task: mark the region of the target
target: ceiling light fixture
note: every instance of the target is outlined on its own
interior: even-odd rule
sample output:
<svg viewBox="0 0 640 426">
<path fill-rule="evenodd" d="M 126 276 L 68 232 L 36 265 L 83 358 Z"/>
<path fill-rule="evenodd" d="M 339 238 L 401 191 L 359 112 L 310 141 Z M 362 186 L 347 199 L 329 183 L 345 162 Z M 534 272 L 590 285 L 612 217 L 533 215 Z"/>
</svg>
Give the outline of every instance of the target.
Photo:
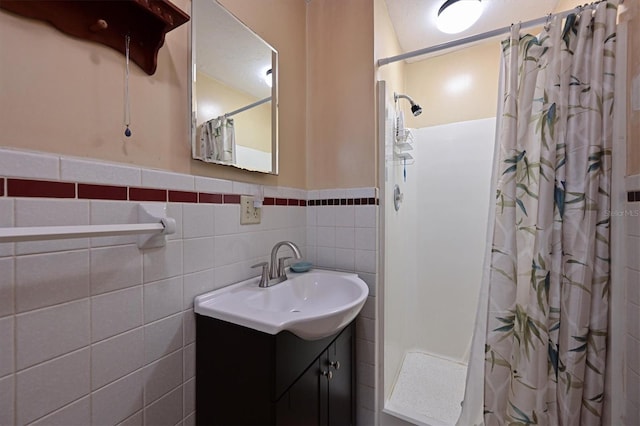
<svg viewBox="0 0 640 426">
<path fill-rule="evenodd" d="M 482 13 L 483 8 L 481 0 L 447 0 L 440 8 L 437 15 L 436 24 L 438 29 L 443 32 L 449 34 L 453 34 L 461 32 L 472 26 L 479 18 Z"/>
</svg>

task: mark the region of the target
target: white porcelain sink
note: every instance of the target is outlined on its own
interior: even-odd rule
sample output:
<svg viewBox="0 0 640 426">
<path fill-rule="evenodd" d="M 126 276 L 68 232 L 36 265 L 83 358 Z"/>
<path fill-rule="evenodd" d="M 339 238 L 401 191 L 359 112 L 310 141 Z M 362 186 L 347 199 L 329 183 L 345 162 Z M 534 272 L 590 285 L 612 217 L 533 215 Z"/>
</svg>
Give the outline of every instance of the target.
<svg viewBox="0 0 640 426">
<path fill-rule="evenodd" d="M 194 304 L 196 313 L 247 327 L 273 335 L 286 330 L 305 340 L 317 340 L 331 335 L 339 331 L 353 320 L 361 310 L 368 295 L 368 286 L 355 274 L 318 270 L 314 269 L 310 272 L 297 274 L 288 272 L 288 279 L 280 284 L 265 288 L 258 287 L 259 277 L 251 279 L 211 292 L 196 297 Z"/>
</svg>

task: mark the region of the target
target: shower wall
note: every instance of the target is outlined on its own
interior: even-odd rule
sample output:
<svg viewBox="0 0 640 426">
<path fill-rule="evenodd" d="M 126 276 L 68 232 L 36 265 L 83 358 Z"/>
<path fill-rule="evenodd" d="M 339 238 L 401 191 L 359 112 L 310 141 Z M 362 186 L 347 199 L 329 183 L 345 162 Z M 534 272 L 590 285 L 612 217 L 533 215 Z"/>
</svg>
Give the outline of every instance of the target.
<svg viewBox="0 0 640 426">
<path fill-rule="evenodd" d="M 384 299 L 384 392 L 385 400 L 389 397 L 394 381 L 400 370 L 404 354 L 410 344 L 415 322 L 411 313 L 406 309 L 411 303 L 417 280 L 417 235 L 415 231 L 417 223 L 417 177 L 414 173 L 414 166 L 409 165 L 407 179 L 403 180 L 403 164 L 393 160 L 393 127 L 395 111 L 393 101 L 387 105 L 386 133 L 385 190 L 384 208 L 385 212 L 385 237 L 384 248 L 385 252 Z M 398 210 L 394 208 L 393 195 L 396 184 L 401 188 L 403 199 Z"/>
<path fill-rule="evenodd" d="M 477 299 L 482 273 L 490 195 L 490 184 L 494 149 L 495 117 L 417 129 L 415 133 L 415 175 L 419 183 L 416 202 L 417 212 L 417 252 L 419 268 L 413 300 L 415 317 L 419 330 L 414 337 L 416 347 L 452 359 L 466 362 L 476 311 Z"/>
<path fill-rule="evenodd" d="M 459 361 L 466 362 L 471 339 L 482 272 L 493 154 L 495 119 L 489 118 L 418 129 L 413 131 L 415 140 L 412 152 L 415 162 L 406 166 L 406 182 L 404 176 L 404 162 L 393 160 L 391 151 L 387 150 L 385 221 L 386 230 L 385 247 L 385 397 L 389 396 L 406 352 L 416 350 Z M 393 188 L 397 183 L 401 188 L 403 200 L 398 211 L 393 208 Z M 387 134 L 388 148 L 392 142 L 393 132 Z M 394 121 L 388 118 L 387 127 L 392 126 Z"/>
</svg>

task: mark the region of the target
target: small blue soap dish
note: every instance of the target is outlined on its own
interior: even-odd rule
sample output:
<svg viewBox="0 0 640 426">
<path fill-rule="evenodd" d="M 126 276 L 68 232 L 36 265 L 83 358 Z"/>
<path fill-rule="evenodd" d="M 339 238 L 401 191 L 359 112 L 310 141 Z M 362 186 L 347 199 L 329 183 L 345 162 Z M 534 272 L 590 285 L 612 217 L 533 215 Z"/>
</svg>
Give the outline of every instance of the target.
<svg viewBox="0 0 640 426">
<path fill-rule="evenodd" d="M 295 263 L 290 266 L 291 270 L 297 273 L 307 272 L 308 271 L 312 268 L 313 264 L 310 262 L 299 262 Z"/>
</svg>

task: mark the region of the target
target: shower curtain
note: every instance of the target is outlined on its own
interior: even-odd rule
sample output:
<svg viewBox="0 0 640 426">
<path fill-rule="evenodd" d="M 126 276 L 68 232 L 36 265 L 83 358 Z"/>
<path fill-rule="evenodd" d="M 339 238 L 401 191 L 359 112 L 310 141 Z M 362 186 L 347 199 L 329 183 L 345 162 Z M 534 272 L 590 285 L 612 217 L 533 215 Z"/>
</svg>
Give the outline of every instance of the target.
<svg viewBox="0 0 640 426">
<path fill-rule="evenodd" d="M 510 38 L 503 42 L 503 101 L 499 140 L 496 204 L 490 260 L 489 295 L 485 352 L 484 420 L 487 425 L 502 424 L 600 425 L 604 398 L 610 256 L 609 243 L 609 219 L 615 62 L 614 57 L 618 0 L 608 0 L 570 15 L 565 20 L 551 19 L 538 37 L 519 34 L 519 27 L 513 26 Z"/>
<path fill-rule="evenodd" d="M 200 136 L 201 154 L 204 160 L 223 161 L 236 164 L 236 149 L 234 120 L 225 116 L 220 116 L 203 123 Z"/>
</svg>

